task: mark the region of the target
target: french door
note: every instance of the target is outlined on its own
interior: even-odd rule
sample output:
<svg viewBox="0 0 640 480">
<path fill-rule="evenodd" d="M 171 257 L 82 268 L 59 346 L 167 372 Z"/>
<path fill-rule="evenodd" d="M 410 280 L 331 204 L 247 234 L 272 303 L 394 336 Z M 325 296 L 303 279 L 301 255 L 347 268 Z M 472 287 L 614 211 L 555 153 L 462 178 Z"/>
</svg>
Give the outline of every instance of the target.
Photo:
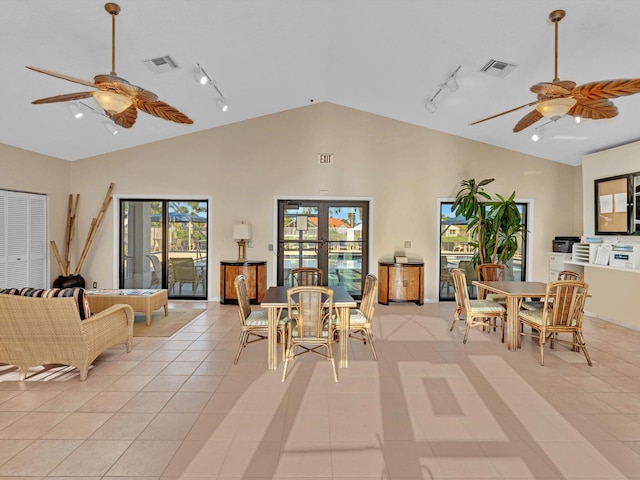
<svg viewBox="0 0 640 480">
<path fill-rule="evenodd" d="M 122 199 L 120 203 L 120 255 L 119 288 L 134 289 L 168 289 L 169 298 L 180 299 L 207 299 L 208 249 L 207 245 L 208 219 L 208 202 L 201 200 L 170 200 L 166 199 L 148 200 Z"/>
<path fill-rule="evenodd" d="M 343 285 L 356 300 L 361 298 L 363 283 L 362 277 L 368 272 L 369 201 L 313 200 L 278 200 L 278 252 L 277 281 L 278 285 L 291 286 L 291 269 L 301 267 L 311 267 L 323 269 L 323 283 L 327 286 Z"/>
</svg>

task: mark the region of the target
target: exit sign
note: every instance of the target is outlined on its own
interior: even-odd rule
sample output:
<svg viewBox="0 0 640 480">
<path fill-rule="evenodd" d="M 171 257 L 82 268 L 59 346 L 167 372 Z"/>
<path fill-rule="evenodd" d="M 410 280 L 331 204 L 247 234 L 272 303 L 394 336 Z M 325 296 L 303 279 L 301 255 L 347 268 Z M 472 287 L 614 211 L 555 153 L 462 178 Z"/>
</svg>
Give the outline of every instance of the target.
<svg viewBox="0 0 640 480">
<path fill-rule="evenodd" d="M 327 165 L 329 164 L 333 164 L 333 154 L 327 153 L 322 153 L 317 155 L 318 163 L 319 164 L 323 164 Z"/>
</svg>

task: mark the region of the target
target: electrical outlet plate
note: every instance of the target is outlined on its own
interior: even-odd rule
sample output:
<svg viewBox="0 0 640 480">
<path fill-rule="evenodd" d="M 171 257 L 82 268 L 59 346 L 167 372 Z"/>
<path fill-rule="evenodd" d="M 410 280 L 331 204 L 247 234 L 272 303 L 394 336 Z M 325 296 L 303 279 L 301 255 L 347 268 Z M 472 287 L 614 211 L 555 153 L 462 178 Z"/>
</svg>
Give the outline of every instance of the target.
<svg viewBox="0 0 640 480">
<path fill-rule="evenodd" d="M 405 241 L 404 244 L 404 248 L 411 248 L 411 241 Z"/>
</svg>

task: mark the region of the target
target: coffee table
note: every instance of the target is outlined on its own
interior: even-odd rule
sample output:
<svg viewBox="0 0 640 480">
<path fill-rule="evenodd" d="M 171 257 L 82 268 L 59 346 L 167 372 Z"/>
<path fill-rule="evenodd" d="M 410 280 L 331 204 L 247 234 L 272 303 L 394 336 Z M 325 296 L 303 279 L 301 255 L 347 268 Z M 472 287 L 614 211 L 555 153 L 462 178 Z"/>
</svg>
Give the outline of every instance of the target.
<svg viewBox="0 0 640 480">
<path fill-rule="evenodd" d="M 165 317 L 168 315 L 168 290 L 152 289 L 100 289 L 98 290 L 87 290 L 85 291 L 90 307 L 92 313 L 97 313 L 117 304 L 126 304 L 131 306 L 135 312 L 141 312 L 145 313 L 147 326 L 151 325 L 151 312 L 164 306 Z"/>
</svg>

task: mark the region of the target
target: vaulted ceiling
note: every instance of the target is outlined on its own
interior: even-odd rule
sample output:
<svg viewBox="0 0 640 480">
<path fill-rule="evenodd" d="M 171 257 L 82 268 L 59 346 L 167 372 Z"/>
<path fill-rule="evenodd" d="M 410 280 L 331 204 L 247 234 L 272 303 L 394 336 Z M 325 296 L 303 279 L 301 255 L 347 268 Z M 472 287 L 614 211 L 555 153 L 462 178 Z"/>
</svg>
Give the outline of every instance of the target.
<svg viewBox="0 0 640 480">
<path fill-rule="evenodd" d="M 511 129 L 533 106 L 472 126 L 471 122 L 535 100 L 529 89 L 535 83 L 554 80 L 554 27 L 548 18 L 551 11 L 562 7 L 568 13 L 559 26 L 559 78 L 581 84 L 604 79 L 640 78 L 639 43 L 640 0 L 631 0 L 443 0 L 120 0 L 121 13 L 116 17 L 116 70 L 118 75 L 157 94 L 163 100 L 193 118 L 193 125 L 176 124 L 140 112 L 135 125 L 112 136 L 104 127 L 107 118 L 92 111 L 100 106 L 91 98 L 83 100 L 84 119 L 74 120 L 66 102 L 32 106 L 31 100 L 92 89 L 26 69 L 27 64 L 91 82 L 94 76 L 111 71 L 111 19 L 101 0 L 2 0 L 0 22 L 2 45 L 2 106 L 0 143 L 67 160 L 76 160 L 320 102 L 330 102 L 575 166 L 584 154 L 640 139 L 640 94 L 614 99 L 620 115 L 610 120 L 586 120 L 577 125 L 570 116 L 548 124 L 543 120 L 517 134 Z M 216 107 L 217 93 L 211 85 L 199 86 L 193 76 L 200 62 L 229 102 L 229 110 L 224 113 Z M 491 59 L 517 65 L 504 79 L 479 71 Z M 433 114 L 424 105 L 458 66 L 456 93 L 444 88 L 434 101 L 438 108 Z M 155 74 L 144 61 L 169 55 L 180 68 Z M 530 139 L 535 127 L 542 124 L 543 139 L 535 143 Z"/>
</svg>

